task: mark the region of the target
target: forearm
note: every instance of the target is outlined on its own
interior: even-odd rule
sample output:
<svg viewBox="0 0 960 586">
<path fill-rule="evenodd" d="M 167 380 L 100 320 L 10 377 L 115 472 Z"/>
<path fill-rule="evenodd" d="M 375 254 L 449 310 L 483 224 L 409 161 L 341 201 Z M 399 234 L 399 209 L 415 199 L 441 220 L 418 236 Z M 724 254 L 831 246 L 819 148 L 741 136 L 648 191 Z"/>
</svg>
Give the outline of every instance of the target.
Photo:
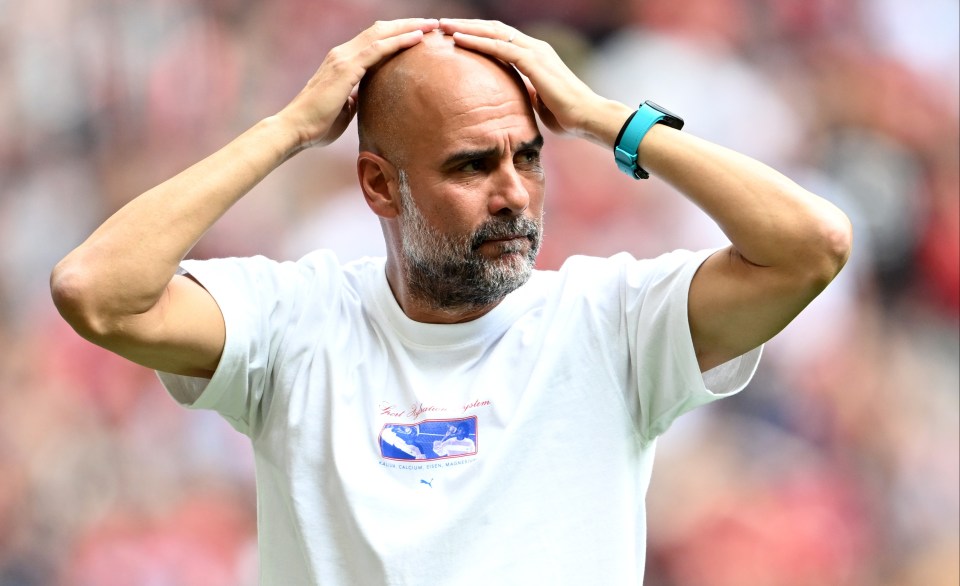
<svg viewBox="0 0 960 586">
<path fill-rule="evenodd" d="M 799 267 L 822 270 L 833 275 L 844 264 L 849 248 L 849 220 L 837 207 L 804 189 L 775 170 L 749 157 L 677 130 L 658 124 L 652 127 L 640 144 L 639 163 L 645 169 L 671 185 L 697 205 L 717 223 L 742 257 L 752 264 L 768 267 Z"/>
<path fill-rule="evenodd" d="M 92 312 L 103 316 L 139 314 L 150 309 L 161 296 L 183 258 L 207 230 L 237 201 L 296 150 L 298 139 L 277 117 L 271 117 L 261 122 L 212 155 L 134 199 L 108 219 L 82 244 L 63 259 L 54 270 L 51 281 L 55 297 L 62 310 Z"/>
<path fill-rule="evenodd" d="M 717 223 L 742 257 L 754 265 L 769 267 L 800 267 L 835 273 L 847 258 L 849 222 L 844 214 L 830 203 L 808 192 L 775 170 L 749 157 L 657 123 L 644 136 L 639 149 L 639 163 L 644 169 L 670 184 L 697 205 Z M 589 106 L 580 125 L 584 137 L 612 152 L 618 133 L 634 109 L 617 102 L 597 98 Z"/>
</svg>

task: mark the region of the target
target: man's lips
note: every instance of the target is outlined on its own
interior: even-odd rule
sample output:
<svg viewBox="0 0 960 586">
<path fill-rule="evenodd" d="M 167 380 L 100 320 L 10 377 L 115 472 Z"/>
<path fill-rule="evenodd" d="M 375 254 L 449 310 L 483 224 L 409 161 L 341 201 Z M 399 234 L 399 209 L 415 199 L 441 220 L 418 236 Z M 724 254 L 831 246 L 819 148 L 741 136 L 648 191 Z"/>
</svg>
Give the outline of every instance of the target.
<svg viewBox="0 0 960 586">
<path fill-rule="evenodd" d="M 486 239 L 481 242 L 480 246 L 486 245 L 499 246 L 519 246 L 521 241 L 532 242 L 532 238 L 527 235 L 517 234 L 515 235 L 499 236 Z"/>
<path fill-rule="evenodd" d="M 518 235 L 511 235 L 493 238 L 488 239 L 483 242 L 498 242 L 509 241 L 519 239 L 527 239 L 530 237 L 526 235 L 522 235 L 516 234 Z"/>
<path fill-rule="evenodd" d="M 475 250 L 484 244 L 489 243 L 506 243 L 515 242 L 518 240 L 527 240 L 533 245 L 538 241 L 538 227 L 532 221 L 522 221 L 519 220 L 498 225 L 488 225 L 483 227 L 475 233 L 472 243 L 472 249 Z"/>
</svg>

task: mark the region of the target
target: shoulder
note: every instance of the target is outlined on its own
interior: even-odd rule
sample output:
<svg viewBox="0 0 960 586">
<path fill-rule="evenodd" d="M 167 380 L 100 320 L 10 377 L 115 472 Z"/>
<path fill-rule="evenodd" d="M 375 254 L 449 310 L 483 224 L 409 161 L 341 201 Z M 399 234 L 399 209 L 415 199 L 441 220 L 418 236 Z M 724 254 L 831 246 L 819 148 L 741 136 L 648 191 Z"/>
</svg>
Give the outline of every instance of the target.
<svg viewBox="0 0 960 586">
<path fill-rule="evenodd" d="M 327 316 L 344 302 L 358 306 L 376 286 L 377 266 L 382 271 L 383 259 L 368 259 L 342 264 L 332 251 L 318 250 L 296 260 L 276 260 L 263 256 L 217 258 L 201 260 L 189 260 L 182 262 L 182 269 L 213 296 L 225 317 L 232 320 L 255 319 L 259 315 L 279 316 L 284 313 L 296 317 L 305 311 Z"/>
<path fill-rule="evenodd" d="M 639 259 L 628 253 L 621 253 L 608 257 L 572 256 L 556 271 L 537 271 L 530 283 L 530 294 L 548 306 L 555 304 L 561 314 L 573 315 L 585 311 L 592 314 L 613 312 L 618 315 L 639 315 L 643 313 L 658 313 L 674 306 L 679 307 L 684 314 L 690 285 L 700 265 L 713 251 L 676 250 L 653 258 Z"/>
<path fill-rule="evenodd" d="M 307 280 L 318 278 L 339 278 L 348 276 L 358 278 L 375 273 L 384 267 L 384 258 L 365 258 L 343 264 L 332 250 L 316 250 L 296 260 L 277 260 L 261 255 L 245 257 L 229 257 L 182 261 L 183 271 L 195 276 L 207 274 L 242 276 L 254 279 L 279 279 L 284 281 Z"/>
<path fill-rule="evenodd" d="M 583 289 L 607 286 L 613 283 L 620 283 L 630 286 L 644 286 L 676 274 L 690 273 L 690 277 L 707 257 L 715 251 L 709 250 L 696 251 L 684 250 L 675 250 L 655 257 L 638 259 L 629 253 L 622 252 L 609 257 L 600 257 L 577 255 L 569 257 L 557 271 L 537 271 L 537 278 L 541 283 L 555 286 L 559 283 Z"/>
</svg>

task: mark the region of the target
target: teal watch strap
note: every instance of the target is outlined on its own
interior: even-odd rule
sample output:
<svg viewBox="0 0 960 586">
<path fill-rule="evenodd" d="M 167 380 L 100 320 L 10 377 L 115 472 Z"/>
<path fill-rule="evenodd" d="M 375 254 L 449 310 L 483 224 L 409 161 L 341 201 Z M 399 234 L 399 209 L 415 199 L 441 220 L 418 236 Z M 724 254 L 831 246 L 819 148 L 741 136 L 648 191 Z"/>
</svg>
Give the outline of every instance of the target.
<svg viewBox="0 0 960 586">
<path fill-rule="evenodd" d="M 645 101 L 624 124 L 617 139 L 614 150 L 615 159 L 618 166 L 623 172 L 637 179 L 646 179 L 650 174 L 638 165 L 638 151 L 640 143 L 653 124 L 662 123 L 677 129 L 681 129 L 684 123 L 682 119 L 650 101 Z"/>
</svg>

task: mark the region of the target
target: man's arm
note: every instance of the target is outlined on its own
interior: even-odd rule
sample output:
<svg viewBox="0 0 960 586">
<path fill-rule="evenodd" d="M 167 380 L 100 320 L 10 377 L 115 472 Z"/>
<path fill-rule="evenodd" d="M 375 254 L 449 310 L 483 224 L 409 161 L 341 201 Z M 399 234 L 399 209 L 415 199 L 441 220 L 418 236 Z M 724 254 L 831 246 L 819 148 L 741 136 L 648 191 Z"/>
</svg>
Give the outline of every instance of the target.
<svg viewBox="0 0 960 586">
<path fill-rule="evenodd" d="M 779 332 L 830 283 L 844 265 L 851 251 L 852 229 L 849 220 L 837 207 L 805 190 L 774 170 L 748 157 L 662 125 L 655 125 L 641 143 L 640 154 L 644 167 L 677 188 L 715 220 L 733 245 L 707 258 L 690 285 L 689 316 L 694 345 L 702 370 L 712 368 L 764 343 Z"/>
<path fill-rule="evenodd" d="M 643 168 L 671 184 L 715 220 L 733 245 L 707 259 L 691 283 L 688 309 L 692 337 L 701 370 L 707 370 L 760 345 L 778 333 L 826 287 L 844 265 L 850 253 L 852 232 L 848 218 L 833 205 L 805 190 L 776 171 L 748 157 L 659 124 L 649 131 L 639 146 L 639 159 Z M 555 132 L 581 136 L 612 151 L 617 135 L 634 108 L 598 96 L 565 66 L 548 43 L 529 37 L 498 22 L 442 19 L 441 28 L 463 46 L 486 53 L 512 64 L 528 79 L 528 89 L 542 121 Z"/>
<path fill-rule="evenodd" d="M 387 56 L 419 42 L 424 32 L 437 28 L 437 20 L 411 19 L 377 23 L 350 41 L 332 50 L 302 92 L 278 114 L 265 119 L 217 152 L 131 201 L 102 224 L 87 240 L 58 263 L 51 276 L 51 292 L 59 312 L 82 336 L 137 363 L 166 372 L 209 377 L 215 371 L 224 346 L 225 328 L 220 310 L 210 295 L 191 278 L 176 275 L 179 264 L 196 242 L 225 212 L 277 166 L 306 147 L 332 142 L 342 133 L 355 113 L 355 88 L 367 69 Z"/>
</svg>

